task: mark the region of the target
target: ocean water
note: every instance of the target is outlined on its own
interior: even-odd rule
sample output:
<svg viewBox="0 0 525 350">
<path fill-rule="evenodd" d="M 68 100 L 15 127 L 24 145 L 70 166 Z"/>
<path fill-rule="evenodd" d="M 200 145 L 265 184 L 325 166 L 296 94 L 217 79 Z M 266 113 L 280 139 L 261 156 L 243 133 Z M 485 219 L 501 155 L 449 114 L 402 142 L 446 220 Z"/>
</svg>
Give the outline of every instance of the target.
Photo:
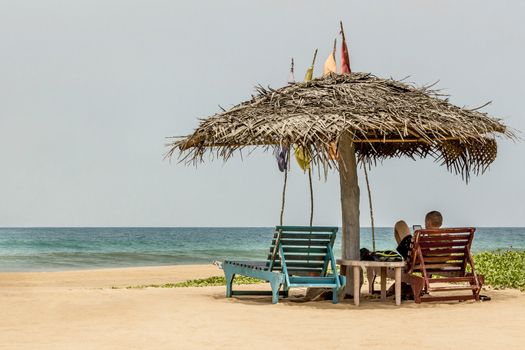
<svg viewBox="0 0 525 350">
<path fill-rule="evenodd" d="M 227 258 L 250 259 L 264 259 L 268 251 L 269 243 L 273 234 L 273 228 L 141 228 L 0 228 L 0 271 L 47 271 L 102 268 L 183 264 L 203 264 Z M 525 249 L 525 228 L 477 228 L 473 246 L 474 252 L 502 249 Z M 392 228 L 375 228 L 377 249 L 395 249 L 396 244 L 392 232 Z M 361 228 L 361 246 L 372 249 L 371 228 Z M 335 255 L 340 256 L 340 235 L 335 245 Z"/>
</svg>

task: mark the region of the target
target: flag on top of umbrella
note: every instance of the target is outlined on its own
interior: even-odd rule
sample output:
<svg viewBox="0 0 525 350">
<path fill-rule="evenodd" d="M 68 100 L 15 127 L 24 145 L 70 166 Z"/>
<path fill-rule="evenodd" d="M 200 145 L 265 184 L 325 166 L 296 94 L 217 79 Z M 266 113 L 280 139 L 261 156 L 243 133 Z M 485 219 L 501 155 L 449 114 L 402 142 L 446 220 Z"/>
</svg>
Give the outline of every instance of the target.
<svg viewBox="0 0 525 350">
<path fill-rule="evenodd" d="M 294 68 L 294 60 L 292 56 L 291 61 L 290 72 L 289 74 L 288 83 L 291 84 L 295 83 Z"/>
<path fill-rule="evenodd" d="M 336 73 L 336 61 L 335 57 L 336 51 L 336 39 L 334 39 L 334 44 L 332 52 L 329 55 L 324 64 L 323 75 L 324 76 L 325 76 L 331 73 Z"/>
<path fill-rule="evenodd" d="M 314 53 L 314 55 L 313 60 L 311 65 L 307 70 L 305 76 L 304 81 L 308 81 L 312 80 L 313 76 L 313 74 L 314 66 L 318 50 L 316 49 Z"/>
<path fill-rule="evenodd" d="M 340 22 L 341 32 L 342 38 L 342 42 L 341 63 L 341 72 L 342 74 L 346 74 L 351 73 L 350 64 L 350 62 L 348 50 L 346 43 L 345 35 L 342 22 Z"/>
</svg>

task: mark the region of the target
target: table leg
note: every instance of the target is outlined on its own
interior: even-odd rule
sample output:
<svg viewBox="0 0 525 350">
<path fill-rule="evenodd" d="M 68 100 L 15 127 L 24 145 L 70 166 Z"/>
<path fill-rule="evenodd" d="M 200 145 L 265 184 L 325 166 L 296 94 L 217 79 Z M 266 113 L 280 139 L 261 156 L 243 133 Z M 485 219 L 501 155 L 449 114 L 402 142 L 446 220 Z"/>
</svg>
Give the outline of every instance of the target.
<svg viewBox="0 0 525 350">
<path fill-rule="evenodd" d="M 366 267 L 368 284 L 369 286 L 369 294 L 372 295 L 374 291 L 374 284 L 373 286 L 374 278 L 374 268 L 372 267 Z"/>
<path fill-rule="evenodd" d="M 360 291 L 360 267 L 358 266 L 354 266 L 353 268 L 354 282 L 354 291 L 353 295 L 354 299 L 354 304 L 357 306 L 359 306 Z"/>
<path fill-rule="evenodd" d="M 386 267 L 381 267 L 380 274 L 381 272 L 381 299 L 382 301 L 386 301 Z"/>
<path fill-rule="evenodd" d="M 395 270 L 395 301 L 397 306 L 399 306 L 401 303 L 401 267 L 396 267 Z"/>
</svg>

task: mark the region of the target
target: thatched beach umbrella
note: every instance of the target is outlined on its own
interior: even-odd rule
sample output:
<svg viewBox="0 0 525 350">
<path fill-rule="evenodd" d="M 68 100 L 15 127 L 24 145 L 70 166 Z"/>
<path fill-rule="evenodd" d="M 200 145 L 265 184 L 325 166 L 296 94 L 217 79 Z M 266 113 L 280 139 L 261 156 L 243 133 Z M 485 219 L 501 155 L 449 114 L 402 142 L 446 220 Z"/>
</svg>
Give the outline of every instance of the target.
<svg viewBox="0 0 525 350">
<path fill-rule="evenodd" d="M 259 86 L 257 96 L 230 109 L 202 121 L 194 133 L 189 136 L 175 139 L 169 146 L 168 158 L 178 151 L 182 161 L 200 162 L 208 151 L 227 159 L 237 151 L 249 146 L 270 147 L 278 145 L 293 146 L 303 146 L 310 154 L 313 163 L 326 169 L 333 168 L 339 169 L 342 212 L 342 258 L 347 259 L 359 259 L 359 190 L 357 176 L 357 163 L 362 162 L 367 165 L 386 158 L 406 156 L 413 158 L 431 157 L 468 181 L 470 175 L 484 172 L 495 159 L 497 154 L 496 135 L 514 139 L 514 133 L 499 120 L 473 109 L 462 108 L 451 104 L 442 95 L 428 87 L 417 88 L 411 85 L 390 79 L 381 79 L 371 74 L 359 73 L 340 75 L 333 74 L 307 82 L 291 84 L 276 90 Z M 335 142 L 338 150 L 337 161 L 330 156 L 329 145 Z M 351 283 L 347 291 L 352 292 Z"/>
</svg>

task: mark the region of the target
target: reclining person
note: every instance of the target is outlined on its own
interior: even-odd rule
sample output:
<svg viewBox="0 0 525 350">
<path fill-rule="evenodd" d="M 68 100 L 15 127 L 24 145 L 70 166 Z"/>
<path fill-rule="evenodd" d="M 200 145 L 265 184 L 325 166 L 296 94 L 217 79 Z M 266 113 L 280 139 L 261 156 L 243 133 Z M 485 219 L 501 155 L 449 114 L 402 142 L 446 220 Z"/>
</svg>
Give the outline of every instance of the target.
<svg viewBox="0 0 525 350">
<path fill-rule="evenodd" d="M 402 257 L 406 260 L 411 249 L 412 235 L 409 227 L 405 221 L 401 220 L 396 223 L 394 227 L 394 235 L 398 245 L 396 249 Z M 437 211 L 431 211 L 425 215 L 425 229 L 439 229 L 442 225 L 443 219 L 441 213 Z M 407 275 L 403 274 L 401 286 L 402 296 L 402 300 L 414 300 L 412 289 L 408 283 Z M 393 295 L 395 288 L 394 283 L 387 292 L 387 295 Z"/>
<path fill-rule="evenodd" d="M 396 241 L 398 245 L 396 249 L 403 257 L 405 259 L 407 258 L 409 253 L 412 237 L 409 227 L 405 221 L 401 220 L 396 223 L 394 227 L 394 234 Z M 436 211 L 431 211 L 425 215 L 425 229 L 438 229 L 442 226 L 443 218 L 440 212 Z"/>
</svg>

